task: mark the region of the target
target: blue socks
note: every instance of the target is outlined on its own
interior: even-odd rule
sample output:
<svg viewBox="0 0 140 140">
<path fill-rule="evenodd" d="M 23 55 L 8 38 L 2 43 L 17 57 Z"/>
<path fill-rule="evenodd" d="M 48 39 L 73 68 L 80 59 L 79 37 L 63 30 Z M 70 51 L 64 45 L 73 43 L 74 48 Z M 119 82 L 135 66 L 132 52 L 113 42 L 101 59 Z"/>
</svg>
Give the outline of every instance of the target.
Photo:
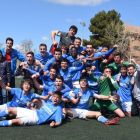
<svg viewBox="0 0 140 140">
<path fill-rule="evenodd" d="M 100 122 L 104 123 L 109 119 L 104 118 L 106 117 L 100 116 L 96 119 Z"/>
<path fill-rule="evenodd" d="M 8 111 L 6 110 L 0 113 L 0 117 L 5 117 L 9 115 Z"/>
<path fill-rule="evenodd" d="M 6 119 L 5 121 L 1 121 L 0 123 L 0 127 L 9 126 L 13 125 L 11 124 L 11 120 L 7 121 Z"/>
</svg>

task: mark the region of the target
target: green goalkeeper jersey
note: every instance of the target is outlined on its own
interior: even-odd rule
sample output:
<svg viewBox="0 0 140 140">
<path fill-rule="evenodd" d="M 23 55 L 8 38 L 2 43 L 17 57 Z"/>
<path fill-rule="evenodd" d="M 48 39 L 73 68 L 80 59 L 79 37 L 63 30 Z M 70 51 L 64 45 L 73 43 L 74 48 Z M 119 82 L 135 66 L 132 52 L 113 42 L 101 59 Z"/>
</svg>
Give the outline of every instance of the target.
<svg viewBox="0 0 140 140">
<path fill-rule="evenodd" d="M 107 67 L 111 68 L 113 76 L 114 75 L 115 75 L 119 73 L 121 68 L 121 64 L 117 64 L 114 62 L 106 66 L 105 67 L 103 62 L 101 62 L 99 69 L 103 71 L 106 67 Z M 124 61 L 124 63 L 123 64 L 127 66 L 129 65 L 129 63 Z"/>
<path fill-rule="evenodd" d="M 118 90 L 119 88 L 119 86 L 116 81 L 112 76 L 112 78 L 114 81 L 113 85 L 111 81 L 108 77 L 105 77 L 103 80 L 103 81 L 99 78 L 94 77 L 94 74 L 90 74 L 90 77 L 93 81 L 98 82 L 99 85 L 98 94 L 101 95 L 109 96 L 109 93 L 110 91 L 112 96 L 112 92 L 115 90 Z"/>
</svg>

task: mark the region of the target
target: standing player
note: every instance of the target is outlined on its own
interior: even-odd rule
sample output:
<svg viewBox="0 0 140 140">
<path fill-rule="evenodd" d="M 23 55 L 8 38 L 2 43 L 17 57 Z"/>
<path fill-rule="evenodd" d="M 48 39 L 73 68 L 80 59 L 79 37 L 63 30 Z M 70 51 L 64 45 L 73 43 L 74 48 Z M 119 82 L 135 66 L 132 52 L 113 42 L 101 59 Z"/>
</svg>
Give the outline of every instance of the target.
<svg viewBox="0 0 140 140">
<path fill-rule="evenodd" d="M 82 65 L 82 61 L 84 60 L 80 59 L 79 60 L 79 56 L 77 52 L 77 48 L 76 47 L 72 47 L 71 50 L 71 57 L 70 55 L 67 59 L 69 60 L 69 66 L 72 67 L 80 67 Z M 77 71 L 73 72 L 72 80 L 72 84 L 74 89 L 77 88 L 79 88 L 79 81 L 81 73 L 81 71 Z"/>
<path fill-rule="evenodd" d="M 107 96 L 95 94 L 88 89 L 87 86 L 87 81 L 85 77 L 81 77 L 79 81 L 80 85 L 80 88 L 73 91 L 73 95 L 74 94 L 76 98 L 78 98 L 78 94 L 81 93 L 82 93 L 82 96 L 78 105 L 74 104 L 72 108 L 65 108 L 63 109 L 63 113 L 64 113 L 70 117 L 70 118 L 74 118 L 76 117 L 85 119 L 88 118 L 95 118 L 100 122 L 104 123 L 105 125 L 114 124 L 118 122 L 119 120 L 119 118 L 118 117 L 113 119 L 109 121 L 109 120 L 102 116 L 100 112 L 93 111 L 89 111 L 89 101 L 90 97 L 94 97 L 98 99 L 104 99 L 108 100 L 112 98 L 111 96 Z"/>
<path fill-rule="evenodd" d="M 119 73 L 120 71 L 121 65 L 123 64 L 127 66 L 129 65 L 129 63 L 122 60 L 121 61 L 122 56 L 121 58 L 121 53 L 118 52 L 114 54 L 114 62 L 109 64 L 110 65 L 105 66 L 107 65 L 104 65 L 104 63 L 107 63 L 107 59 L 105 59 L 101 62 L 100 67 L 99 67 L 102 72 L 106 67 L 107 67 L 111 68 L 113 76 L 114 75 L 115 75 Z"/>
<path fill-rule="evenodd" d="M 5 59 L 9 64 L 11 68 L 11 76 L 12 74 L 10 83 L 9 87 L 10 85 L 13 89 L 15 86 L 15 77 L 14 73 L 16 69 L 17 60 L 20 60 L 22 62 L 26 61 L 26 58 L 18 51 L 12 48 L 14 42 L 12 38 L 8 37 L 6 40 L 6 46 L 5 48 L 1 48 L 0 50 L 2 51 L 2 54 Z M 8 97 L 9 95 L 9 101 L 11 101 L 13 97 L 10 93 L 9 91 L 8 95 L 9 93 Z"/>
<path fill-rule="evenodd" d="M 87 55 L 84 57 L 87 61 L 86 65 L 87 64 L 95 67 L 95 70 L 93 70 L 99 72 L 98 63 L 98 58 L 97 60 L 94 60 L 94 56 L 95 57 L 99 57 L 104 55 L 108 55 L 112 53 L 115 49 L 116 48 L 119 46 L 115 45 L 114 44 L 113 48 L 106 52 L 102 53 L 95 53 L 93 49 L 94 49 L 92 43 L 88 43 L 86 46 Z M 92 59 L 93 58 L 94 61 L 93 62 Z M 91 57 L 90 59 L 88 58 Z"/>
<path fill-rule="evenodd" d="M 119 85 L 119 89 L 117 90 L 117 94 L 121 97 L 121 101 L 118 102 L 123 102 L 125 106 L 124 106 L 125 108 L 122 107 L 122 109 L 127 116 L 131 117 L 131 110 L 132 102 L 132 98 L 131 94 L 132 94 L 133 85 L 131 84 L 129 76 L 127 74 L 127 67 L 126 65 L 122 65 L 121 68 L 121 75 L 119 74 L 115 75 L 114 77 L 117 81 Z"/>
<path fill-rule="evenodd" d="M 68 46 L 73 44 L 75 39 L 75 36 L 78 30 L 78 28 L 76 26 L 72 25 L 69 29 L 69 33 L 64 32 L 60 31 L 53 31 L 51 32 L 51 36 L 53 44 L 53 45 L 57 45 L 58 43 L 55 41 L 55 35 L 59 36 L 60 38 L 59 45 L 58 45 L 59 49 L 62 45 L 68 45 Z"/>
<path fill-rule="evenodd" d="M 40 52 L 39 53 L 35 53 L 34 58 L 39 61 L 42 65 L 45 65 L 47 62 L 48 61 L 54 56 L 52 54 L 47 52 L 47 45 L 43 43 L 41 44 L 40 44 L 39 48 Z"/>
<path fill-rule="evenodd" d="M 50 69 L 51 66 L 54 65 L 60 65 L 60 62 L 62 58 L 62 50 L 60 48 L 56 48 L 54 52 L 54 57 L 48 61 L 45 65 L 44 72 L 45 72 Z"/>
<path fill-rule="evenodd" d="M 64 83 L 72 89 L 73 89 L 72 81 L 73 73 L 79 71 L 83 69 L 84 65 L 83 65 L 79 67 L 69 67 L 69 61 L 67 59 L 63 58 L 61 61 L 61 68 L 59 69 L 59 73 L 62 77 L 63 75 L 64 81 Z"/>
</svg>

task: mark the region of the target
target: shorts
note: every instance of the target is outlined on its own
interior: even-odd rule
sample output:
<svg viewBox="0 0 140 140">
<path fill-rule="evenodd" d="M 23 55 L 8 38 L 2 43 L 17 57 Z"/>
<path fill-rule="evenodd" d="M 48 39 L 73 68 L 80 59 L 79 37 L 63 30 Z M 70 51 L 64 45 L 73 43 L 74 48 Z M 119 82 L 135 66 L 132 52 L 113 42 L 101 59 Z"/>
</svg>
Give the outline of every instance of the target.
<svg viewBox="0 0 140 140">
<path fill-rule="evenodd" d="M 17 117 L 15 117 L 22 120 L 21 126 L 22 125 L 36 125 L 38 121 L 38 119 L 36 111 L 24 108 L 17 107 Z"/>
<path fill-rule="evenodd" d="M 110 111 L 114 111 L 119 108 L 113 103 L 109 100 L 97 100 L 90 108 L 91 111 L 99 111 L 103 108 L 105 108 L 109 110 Z"/>
<path fill-rule="evenodd" d="M 127 112 L 131 112 L 132 102 L 124 102 L 125 108 Z M 121 106 L 117 103 L 116 104 L 119 108 L 123 110 Z"/>
<path fill-rule="evenodd" d="M 0 106 L 0 113 L 6 110 L 7 110 L 7 105 L 5 104 L 1 105 Z"/>
<path fill-rule="evenodd" d="M 132 102 L 124 102 L 125 106 L 126 106 L 126 110 L 127 112 L 131 112 Z"/>
<path fill-rule="evenodd" d="M 86 115 L 88 111 L 88 110 L 83 109 L 69 108 L 73 113 L 73 117 L 68 117 L 71 119 L 76 118 L 74 117 L 86 119 Z"/>
</svg>

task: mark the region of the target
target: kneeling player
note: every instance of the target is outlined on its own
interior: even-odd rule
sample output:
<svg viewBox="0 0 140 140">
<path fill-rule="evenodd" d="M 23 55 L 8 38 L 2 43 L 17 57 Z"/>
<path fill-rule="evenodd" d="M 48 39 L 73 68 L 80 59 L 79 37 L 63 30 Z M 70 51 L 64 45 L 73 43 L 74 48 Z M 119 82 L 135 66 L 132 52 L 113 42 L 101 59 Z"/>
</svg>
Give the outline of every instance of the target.
<svg viewBox="0 0 140 140">
<path fill-rule="evenodd" d="M 52 103 L 45 103 L 47 104 L 40 109 L 41 110 L 36 110 L 36 111 L 23 108 L 18 108 L 20 107 L 14 108 L 12 108 L 12 107 L 1 113 L 0 117 L 2 117 L 6 116 L 10 114 L 16 115 L 16 119 L 14 119 L 7 121 L 8 120 L 0 122 L 0 126 L 23 125 L 37 125 L 53 120 L 50 124 L 51 127 L 56 127 L 61 125 L 62 115 L 62 107 L 59 106 L 59 102 L 61 101 L 62 93 L 59 91 L 55 91 L 53 95 Z"/>
<path fill-rule="evenodd" d="M 106 125 L 111 124 L 115 124 L 119 121 L 119 117 L 115 118 L 114 119 L 109 121 L 109 120 L 102 116 L 100 112 L 93 111 L 89 111 L 88 109 L 89 105 L 89 101 L 90 97 L 94 97 L 98 99 L 103 99 L 112 100 L 112 96 L 107 96 L 95 94 L 88 89 L 87 86 L 87 81 L 85 77 L 81 77 L 79 81 L 80 85 L 80 89 L 77 89 L 73 91 L 73 94 L 75 94 L 75 97 L 78 98 L 78 94 L 79 92 L 82 93 L 82 96 L 78 105 L 74 104 L 72 108 L 65 108 L 63 109 L 63 113 L 64 113 L 70 117 L 71 118 L 76 118 L 74 117 L 83 118 L 97 118 L 97 120 L 105 124 Z"/>
</svg>

